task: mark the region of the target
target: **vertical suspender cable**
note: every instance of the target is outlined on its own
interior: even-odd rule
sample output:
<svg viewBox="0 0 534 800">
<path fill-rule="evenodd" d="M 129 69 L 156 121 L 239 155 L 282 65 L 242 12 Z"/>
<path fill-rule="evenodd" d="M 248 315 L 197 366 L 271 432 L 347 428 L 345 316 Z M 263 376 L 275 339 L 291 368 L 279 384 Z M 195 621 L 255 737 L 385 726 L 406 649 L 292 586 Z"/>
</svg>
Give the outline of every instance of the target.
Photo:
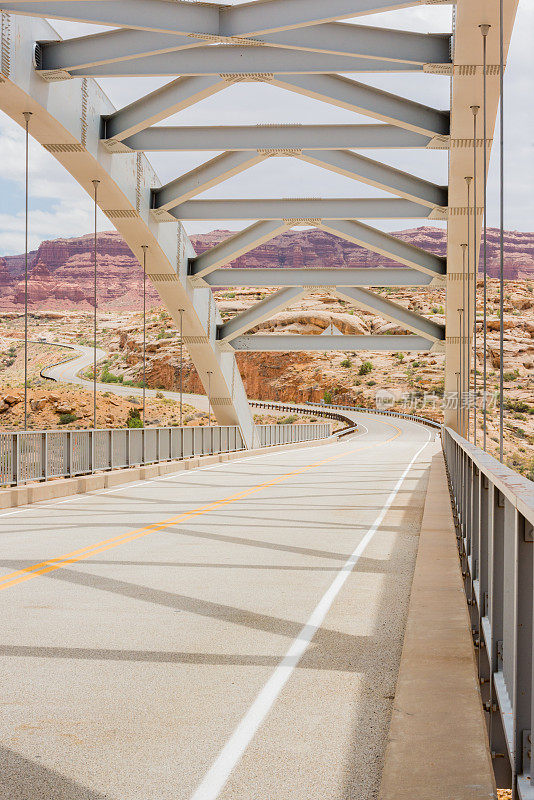
<svg viewBox="0 0 534 800">
<path fill-rule="evenodd" d="M 208 423 L 210 427 L 211 425 L 211 378 L 212 372 L 208 370 L 207 374 L 208 378 L 208 405 L 209 421 Z"/>
<path fill-rule="evenodd" d="M 500 355 L 499 384 L 499 458 L 502 463 L 504 458 L 503 447 L 504 423 L 504 295 L 504 37 L 503 26 L 504 22 L 503 5 L 503 0 L 500 0 L 500 129 L 500 290 L 499 294 L 500 314 L 500 324 L 499 351 Z"/>
<path fill-rule="evenodd" d="M 476 446 L 477 438 L 477 318 L 477 279 L 478 269 L 477 246 L 477 116 L 480 106 L 470 106 L 473 113 L 473 166 L 474 178 L 473 201 L 473 263 L 474 261 L 473 274 L 473 352 L 473 441 Z"/>
<path fill-rule="evenodd" d="M 461 371 L 455 371 L 456 379 L 456 383 L 457 387 L 456 396 L 456 422 L 457 428 L 459 431 L 459 421 L 460 407 L 459 398 L 460 394 L 461 376 Z M 460 311 L 460 309 L 457 310 Z"/>
<path fill-rule="evenodd" d="M 461 346 L 461 353 L 460 357 L 461 369 L 461 384 L 462 388 L 461 409 L 461 435 L 465 437 L 465 410 L 466 400 L 465 396 L 466 382 L 466 334 L 465 330 L 466 324 L 466 253 L 467 243 L 461 244 L 462 250 L 462 315 L 460 328 Z"/>
<path fill-rule="evenodd" d="M 179 309 L 180 317 L 180 377 L 179 381 L 180 403 L 180 427 L 183 423 L 183 317 L 184 309 Z"/>
<path fill-rule="evenodd" d="M 100 181 L 96 179 L 92 181 L 94 189 L 94 250 L 93 254 L 94 258 L 93 293 L 94 312 L 93 319 L 93 333 L 94 337 L 93 348 L 93 429 L 97 428 L 97 398 L 96 394 L 97 374 L 97 356 L 96 351 L 97 329 L 97 191 Z"/>
<path fill-rule="evenodd" d="M 484 207 L 483 252 L 483 449 L 486 450 L 487 430 L 487 37 L 490 26 L 485 24 L 480 26 L 483 39 L 483 203 Z"/>
<path fill-rule="evenodd" d="M 463 308 L 459 307 L 458 310 L 459 317 L 460 345 L 460 359 L 459 382 L 459 387 L 457 399 L 457 406 L 458 410 L 457 415 L 457 429 L 459 434 L 463 436 L 462 427 L 463 390 L 463 349 L 462 332 L 463 312 Z"/>
<path fill-rule="evenodd" d="M 146 422 L 146 254 L 148 247 L 147 245 L 142 245 L 143 255 L 143 428 L 145 428 Z"/>
<path fill-rule="evenodd" d="M 28 404 L 27 399 L 28 377 L 28 234 L 29 212 L 29 122 L 32 112 L 24 112 L 23 114 L 25 121 L 25 265 L 24 298 L 24 383 L 24 430 L 28 430 Z"/>
<path fill-rule="evenodd" d="M 466 322 L 467 334 L 467 360 L 466 365 L 467 387 L 467 437 L 470 441 L 471 401 L 471 250 L 470 246 L 471 236 L 470 215 L 471 217 L 470 186 L 472 178 L 468 176 L 465 178 L 467 185 L 467 206 L 468 210 L 467 223 L 467 318 Z"/>
</svg>

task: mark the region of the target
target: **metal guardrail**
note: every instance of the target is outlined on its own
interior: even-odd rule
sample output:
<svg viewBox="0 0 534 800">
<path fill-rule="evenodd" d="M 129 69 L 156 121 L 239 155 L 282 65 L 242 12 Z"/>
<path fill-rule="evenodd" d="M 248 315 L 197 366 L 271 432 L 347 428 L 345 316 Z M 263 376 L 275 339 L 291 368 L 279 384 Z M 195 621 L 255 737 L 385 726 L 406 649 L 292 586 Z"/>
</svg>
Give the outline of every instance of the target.
<svg viewBox="0 0 534 800">
<path fill-rule="evenodd" d="M 448 428 L 443 428 L 442 435 L 462 567 L 476 649 L 483 704 L 486 712 L 492 756 L 498 787 L 513 787 L 515 799 L 534 800 L 534 749 L 531 742 L 534 729 L 534 634 L 534 483 L 510 469 Z"/>
<path fill-rule="evenodd" d="M 310 414 L 311 409 L 307 406 L 318 406 L 318 410 L 312 409 L 315 414 L 325 418 L 343 422 L 347 424 L 350 428 L 355 428 L 355 422 L 344 415 L 328 410 L 321 404 L 304 403 L 302 404 L 284 404 L 272 401 L 258 401 L 250 400 L 249 403 L 251 406 L 297 414 Z"/>
<path fill-rule="evenodd" d="M 387 410 L 353 406 L 333 404 L 328 404 L 328 408 L 346 410 L 364 413 L 376 414 L 400 418 L 405 420 L 409 420 L 432 427 L 436 429 L 442 429 L 442 424 L 428 418 Z M 323 408 L 326 406 L 322 403 L 310 402 L 305 405 L 316 407 Z"/>
<path fill-rule="evenodd" d="M 259 437 L 260 446 L 266 446 L 315 440 L 330 437 L 332 433 L 332 428 L 331 423 L 300 423 L 294 424 L 255 425 L 256 431 Z"/>
<path fill-rule="evenodd" d="M 178 427 L 71 430 L 11 432 L 0 432 L 0 486 L 14 486 L 33 481 L 46 481 L 52 478 L 69 477 L 120 468 L 236 451 L 246 449 L 239 426 L 199 426 L 195 427 Z M 318 424 L 272 425 L 258 426 L 261 446 L 313 440 L 330 436 L 330 425 Z"/>
</svg>

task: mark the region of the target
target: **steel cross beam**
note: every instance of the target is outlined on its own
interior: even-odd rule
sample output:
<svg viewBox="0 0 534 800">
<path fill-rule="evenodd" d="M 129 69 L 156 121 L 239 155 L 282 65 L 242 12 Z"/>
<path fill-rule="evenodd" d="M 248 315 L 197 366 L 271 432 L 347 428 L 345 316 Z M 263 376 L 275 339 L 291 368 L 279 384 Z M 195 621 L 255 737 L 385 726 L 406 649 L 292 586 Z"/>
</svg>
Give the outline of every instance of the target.
<svg viewBox="0 0 534 800">
<path fill-rule="evenodd" d="M 254 249 L 288 230 L 289 225 L 281 220 L 264 221 L 258 222 L 223 241 L 190 261 L 190 273 L 197 278 L 203 278 L 215 270 L 233 261 L 242 255 Z"/>
<path fill-rule="evenodd" d="M 153 192 L 153 208 L 168 210 L 213 187 L 263 161 L 270 156 L 266 153 L 239 151 L 229 151 L 212 159 Z"/>
<path fill-rule="evenodd" d="M 422 65 L 450 63 L 449 48 L 449 36 L 430 35 L 337 23 L 331 23 L 263 35 L 252 40 L 256 48 L 260 45 L 291 50 L 396 62 L 404 62 Z M 59 42 L 39 42 L 38 69 L 43 70 L 74 70 L 131 59 L 196 48 L 207 49 L 202 39 L 168 33 L 153 32 L 130 29 L 120 29 Z"/>
<path fill-rule="evenodd" d="M 446 262 L 443 258 L 416 247 L 384 232 L 354 220 L 317 221 L 316 226 L 320 229 L 398 262 L 433 276 L 444 276 L 446 271 Z M 204 277 L 214 270 L 223 266 L 288 230 L 289 224 L 281 220 L 264 221 L 264 220 L 249 227 L 229 238 L 192 260 L 190 267 L 191 274 L 199 278 Z"/>
<path fill-rule="evenodd" d="M 422 72 L 422 65 L 411 62 L 373 59 L 268 47 L 220 45 L 216 47 L 202 46 L 187 50 L 174 50 L 163 53 L 81 67 L 72 71 L 72 76 L 111 77 L 147 77 L 180 75 L 184 76 L 234 74 L 242 73 L 263 75 L 272 73 L 293 75 L 319 73 L 406 72 Z M 96 0 L 100 2 L 108 2 L 111 0 Z"/>
<path fill-rule="evenodd" d="M 359 286 L 370 287 L 405 287 L 443 285 L 439 279 L 413 269 L 401 268 L 356 268 L 336 269 L 274 268 L 227 268 L 214 270 L 201 279 L 195 276 L 190 279 L 193 285 L 208 285 L 215 288 L 240 287 L 260 288 L 267 287 L 301 286 L 314 289 L 329 289 L 333 287 L 352 287 Z"/>
<path fill-rule="evenodd" d="M 403 241 L 396 237 L 354 220 L 348 220 L 322 221 L 318 227 L 341 238 L 407 266 L 434 276 L 445 276 L 446 270 L 446 259 Z"/>
<path fill-rule="evenodd" d="M 344 287 L 336 287 L 335 292 L 339 297 L 363 309 L 372 311 L 384 319 L 397 323 L 406 330 L 435 342 L 445 340 L 445 327 L 413 312 L 406 308 L 364 288 Z"/>
<path fill-rule="evenodd" d="M 289 287 L 280 290 L 271 296 L 266 298 L 222 325 L 218 329 L 218 340 L 227 343 L 271 317 L 275 313 L 283 310 L 296 301 L 310 293 L 311 289 L 300 287 Z"/>
<path fill-rule="evenodd" d="M 7 12 L 29 16 L 91 23 L 107 26 L 173 33 L 179 35 L 197 34 L 203 37 L 244 37 L 273 31 L 293 29 L 342 19 L 346 19 L 420 4 L 421 0 L 344 0 L 330 0 L 327 8 L 322 0 L 269 0 L 236 6 L 220 6 L 216 4 L 187 2 L 171 3 L 161 0 L 109 0 L 94 2 L 86 0 L 3 0 L 2 7 Z"/>
<path fill-rule="evenodd" d="M 344 219 L 405 219 L 428 218 L 430 214 L 429 209 L 417 203 L 402 199 L 357 199 L 353 198 L 327 199 L 255 199 L 189 200 L 167 212 L 176 219 L 187 221 L 271 219 L 302 220 L 301 224 L 310 224 L 307 220 Z"/>
<path fill-rule="evenodd" d="M 107 145 L 120 151 L 120 146 L 117 142 L 142 130 L 219 92 L 228 87 L 229 83 L 219 76 L 214 77 L 197 77 L 179 78 L 154 91 L 125 107 L 104 116 L 103 121 L 103 138 L 111 141 Z"/>
<path fill-rule="evenodd" d="M 203 164 L 154 192 L 154 207 L 168 210 L 272 156 L 290 156 L 386 191 L 433 209 L 437 206 L 447 206 L 447 191 L 445 187 L 441 187 L 381 163 L 354 153 L 349 150 L 298 150 L 294 152 L 248 151 L 228 151 Z"/>
<path fill-rule="evenodd" d="M 395 335 L 391 336 L 381 335 L 306 335 L 299 334 L 293 335 L 277 334 L 265 335 L 255 334 L 236 337 L 231 343 L 234 350 L 238 351 L 259 352 L 298 352 L 359 351 L 389 351 L 393 352 L 428 351 L 434 346 L 428 339 L 421 336 L 411 335 Z"/>
<path fill-rule="evenodd" d="M 358 125 L 324 125 L 201 126 L 163 126 L 148 128 L 123 140 L 124 147 L 136 151 L 227 151 L 286 150 L 307 149 L 314 150 L 406 148 L 427 148 L 433 137 L 394 126 L 382 124 Z"/>
<path fill-rule="evenodd" d="M 448 135 L 450 127 L 449 112 L 441 111 L 338 75 L 274 75 L 272 82 L 276 85 L 302 95 L 381 120 L 386 123 L 402 127 L 424 135 L 437 136 Z"/>
</svg>

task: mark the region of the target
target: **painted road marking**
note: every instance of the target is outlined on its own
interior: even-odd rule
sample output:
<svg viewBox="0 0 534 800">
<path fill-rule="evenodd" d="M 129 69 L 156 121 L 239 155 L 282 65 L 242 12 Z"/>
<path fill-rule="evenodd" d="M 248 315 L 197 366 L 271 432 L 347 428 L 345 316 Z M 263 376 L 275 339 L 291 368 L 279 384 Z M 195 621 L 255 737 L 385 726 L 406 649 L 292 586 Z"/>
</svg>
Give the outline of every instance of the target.
<svg viewBox="0 0 534 800">
<path fill-rule="evenodd" d="M 217 800 L 235 767 L 240 760 L 304 654 L 317 631 L 321 626 L 334 601 L 385 517 L 413 464 L 432 439 L 429 434 L 428 440 L 415 454 L 397 482 L 376 519 L 320 600 L 298 635 L 291 644 L 286 654 L 243 717 L 225 746 L 192 796 L 189 800 Z"/>
<path fill-rule="evenodd" d="M 322 465 L 361 451 L 390 443 L 401 435 L 401 429 L 391 423 L 387 423 L 398 432 L 393 436 L 381 443 L 375 443 L 326 458 L 314 463 L 282 475 L 272 480 L 258 484 L 222 499 L 169 518 L 158 523 L 154 523 L 118 536 L 76 550 L 64 555 L 44 561 L 26 568 L 8 574 L 0 578 L 0 591 L 31 579 L 39 575 L 43 575 L 61 568 L 88 558 L 102 552 L 181 523 L 194 517 L 201 516 L 217 508 L 231 504 L 275 485 L 286 481 L 295 476 L 303 474 Z"/>
</svg>

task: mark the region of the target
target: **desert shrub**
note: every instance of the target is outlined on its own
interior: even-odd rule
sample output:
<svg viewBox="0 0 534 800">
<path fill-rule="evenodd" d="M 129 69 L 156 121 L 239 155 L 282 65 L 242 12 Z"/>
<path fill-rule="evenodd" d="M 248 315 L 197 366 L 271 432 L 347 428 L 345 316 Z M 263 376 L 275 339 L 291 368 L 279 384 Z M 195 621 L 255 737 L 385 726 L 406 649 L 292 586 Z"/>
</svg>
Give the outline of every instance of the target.
<svg viewBox="0 0 534 800">
<path fill-rule="evenodd" d="M 352 365 L 352 361 L 351 363 L 350 359 L 346 358 L 347 359 L 342 360 L 340 364 L 340 366 L 346 368 L 350 368 Z"/>
<path fill-rule="evenodd" d="M 513 371 L 509 372 L 504 372 L 503 377 L 504 381 L 515 381 L 519 375 L 518 369 Z"/>
<path fill-rule="evenodd" d="M 62 413 L 59 418 L 59 424 L 62 425 L 68 424 L 77 420 L 77 416 L 75 414 L 71 413 Z"/>
<path fill-rule="evenodd" d="M 297 415 L 291 415 L 283 418 L 279 418 L 276 423 L 280 425 L 283 424 L 293 424 L 297 419 Z"/>
<path fill-rule="evenodd" d="M 360 366 L 359 371 L 359 375 L 363 376 L 371 372 L 373 368 L 372 362 L 368 361 L 364 361 Z"/>
<path fill-rule="evenodd" d="M 332 402 L 332 395 L 330 391 L 329 390 L 325 390 L 323 396 L 323 400 L 325 404 L 331 404 Z"/>
<path fill-rule="evenodd" d="M 128 411 L 127 426 L 129 428 L 142 428 L 143 424 L 142 420 L 140 416 L 140 410 L 137 408 L 133 408 Z"/>
</svg>

